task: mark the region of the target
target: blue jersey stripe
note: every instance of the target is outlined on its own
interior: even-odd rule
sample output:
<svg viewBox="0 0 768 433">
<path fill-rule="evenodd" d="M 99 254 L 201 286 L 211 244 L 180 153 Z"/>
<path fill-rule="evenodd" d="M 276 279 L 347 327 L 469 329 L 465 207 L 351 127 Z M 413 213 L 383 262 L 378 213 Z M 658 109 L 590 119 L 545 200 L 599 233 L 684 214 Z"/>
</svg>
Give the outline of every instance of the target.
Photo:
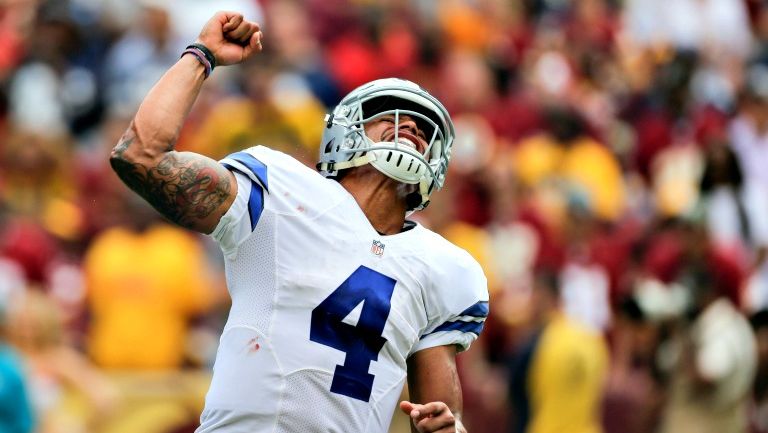
<svg viewBox="0 0 768 433">
<path fill-rule="evenodd" d="M 489 305 L 488 301 L 480 301 L 465 310 L 458 315 L 462 316 L 483 317 L 487 317 L 489 310 Z"/>
<path fill-rule="evenodd" d="M 264 208 L 263 195 L 263 189 L 261 185 L 251 179 L 252 188 L 249 197 L 248 208 L 251 230 L 254 230 Z M 222 163 L 222 165 L 231 171 L 239 173 L 250 179 L 248 175 L 236 167 L 226 163 Z"/>
<path fill-rule="evenodd" d="M 449 331 L 453 331 L 468 332 L 473 333 L 479 336 L 484 326 L 484 322 L 470 322 L 456 321 L 454 322 L 447 322 L 439 326 L 433 331 L 427 335 L 429 335 L 438 332 Z M 421 337 L 423 339 L 426 335 Z"/>
<path fill-rule="evenodd" d="M 250 193 L 248 205 L 248 209 L 250 220 L 251 230 L 254 230 L 262 213 L 264 207 L 263 198 L 263 190 L 261 186 L 257 183 L 252 181 L 252 188 Z"/>
<path fill-rule="evenodd" d="M 247 167 L 260 181 L 266 191 L 269 192 L 267 170 L 267 166 L 252 155 L 244 151 L 240 151 L 227 156 L 228 159 L 231 159 L 240 163 Z"/>
</svg>

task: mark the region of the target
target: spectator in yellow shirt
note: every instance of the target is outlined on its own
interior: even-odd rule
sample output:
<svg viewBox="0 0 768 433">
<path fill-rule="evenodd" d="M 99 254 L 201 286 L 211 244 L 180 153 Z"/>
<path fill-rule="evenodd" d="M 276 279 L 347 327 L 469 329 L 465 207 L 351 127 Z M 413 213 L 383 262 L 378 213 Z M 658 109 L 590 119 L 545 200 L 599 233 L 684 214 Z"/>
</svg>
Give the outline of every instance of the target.
<svg viewBox="0 0 768 433">
<path fill-rule="evenodd" d="M 513 405 L 514 421 L 512 431 L 516 433 L 602 433 L 600 410 L 605 379 L 608 367 L 608 351 L 602 336 L 591 331 L 567 317 L 560 311 L 558 285 L 553 273 L 539 272 L 536 277 L 532 297 L 532 323 L 534 332 L 511 363 L 510 401 Z"/>
<path fill-rule="evenodd" d="M 211 302 L 213 290 L 202 246 L 196 238 L 181 229 L 163 224 L 157 224 L 141 232 L 127 227 L 116 227 L 105 231 L 95 239 L 86 255 L 84 266 L 88 289 L 88 300 L 92 316 L 88 342 L 90 354 L 99 365 L 108 368 L 149 369 L 171 369 L 181 366 L 184 360 L 185 346 L 190 319 L 206 310 Z"/>
</svg>

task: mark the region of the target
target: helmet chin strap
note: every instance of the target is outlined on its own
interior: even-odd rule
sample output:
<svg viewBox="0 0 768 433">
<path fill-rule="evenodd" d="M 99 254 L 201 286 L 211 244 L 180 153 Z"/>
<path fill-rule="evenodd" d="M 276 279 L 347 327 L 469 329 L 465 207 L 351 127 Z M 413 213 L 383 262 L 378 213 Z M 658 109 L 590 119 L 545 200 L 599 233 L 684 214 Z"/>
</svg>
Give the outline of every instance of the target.
<svg viewBox="0 0 768 433">
<path fill-rule="evenodd" d="M 325 162 L 317 164 L 318 170 L 329 171 L 333 171 L 366 165 L 376 160 L 376 155 L 372 152 L 368 152 L 364 155 L 347 161 L 333 162 L 325 163 Z"/>
<path fill-rule="evenodd" d="M 331 172 L 355 167 L 359 167 L 368 164 L 377 160 L 376 152 L 372 151 L 367 151 L 362 155 L 347 161 L 331 162 L 322 162 L 317 164 L 317 169 L 323 171 Z M 412 191 L 405 196 L 406 204 L 409 214 L 418 208 L 422 209 L 427 207 L 429 203 L 430 189 L 430 185 L 422 179 L 418 184 L 418 191 Z M 368 137 L 364 135 L 364 139 L 371 145 L 379 144 L 374 142 Z"/>
<path fill-rule="evenodd" d="M 315 165 L 318 170 L 331 172 L 333 171 L 361 166 L 368 164 L 377 160 L 376 152 L 368 151 L 363 155 L 347 161 L 331 162 L 322 162 Z M 389 144 L 389 142 L 385 142 L 377 143 L 370 139 L 367 135 L 363 135 L 364 139 L 370 147 L 384 143 Z"/>
<path fill-rule="evenodd" d="M 330 172 L 349 168 L 358 167 L 371 163 L 377 159 L 375 152 L 366 152 L 365 154 L 347 161 L 317 163 L 317 168 L 318 170 Z M 369 146 L 375 144 L 366 134 L 362 134 L 364 140 L 368 142 Z"/>
</svg>

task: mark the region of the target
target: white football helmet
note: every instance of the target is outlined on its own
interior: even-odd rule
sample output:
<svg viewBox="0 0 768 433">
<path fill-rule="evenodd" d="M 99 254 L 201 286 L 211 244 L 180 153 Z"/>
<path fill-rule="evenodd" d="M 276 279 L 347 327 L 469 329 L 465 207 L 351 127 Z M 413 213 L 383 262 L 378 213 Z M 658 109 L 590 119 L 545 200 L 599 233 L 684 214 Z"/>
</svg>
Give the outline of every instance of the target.
<svg viewBox="0 0 768 433">
<path fill-rule="evenodd" d="M 413 82 L 395 78 L 388 78 L 373 81 L 358 87 L 347 95 L 332 112 L 325 117 L 326 126 L 323 134 L 317 167 L 321 174 L 327 177 L 336 177 L 339 170 L 359 166 L 370 163 L 378 170 L 393 179 L 408 184 L 419 184 L 418 191 L 407 198 L 409 211 L 421 210 L 428 205 L 431 193 L 443 187 L 455 133 L 454 126 L 446 109 L 438 100 Z M 383 115 L 393 115 L 395 119 L 395 136 L 390 142 L 374 142 L 365 134 L 364 124 Z M 420 154 L 407 139 L 397 137 L 400 130 L 399 117 L 404 114 L 413 119 L 425 135 L 427 143 L 424 154 Z"/>
</svg>

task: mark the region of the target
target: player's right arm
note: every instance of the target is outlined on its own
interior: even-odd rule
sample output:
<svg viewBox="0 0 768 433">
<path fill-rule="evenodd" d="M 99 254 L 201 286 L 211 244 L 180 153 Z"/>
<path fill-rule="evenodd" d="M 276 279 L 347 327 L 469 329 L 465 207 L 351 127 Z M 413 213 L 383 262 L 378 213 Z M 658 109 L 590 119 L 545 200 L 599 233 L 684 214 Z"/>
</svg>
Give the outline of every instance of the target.
<svg viewBox="0 0 768 433">
<path fill-rule="evenodd" d="M 408 372 L 407 376 L 410 396 L 411 401 L 404 401 L 400 403 L 400 410 L 411 418 L 411 433 L 468 433 L 461 420 L 461 416 L 463 403 L 461 387 L 455 361 L 456 347 L 451 345 L 444 345 L 423 350 L 415 353 L 408 360 Z"/>
<path fill-rule="evenodd" d="M 211 233 L 234 200 L 237 193 L 237 183 L 233 174 L 213 159 L 190 152 L 177 152 L 174 147 L 181 129 L 199 93 L 205 78 L 205 67 L 192 55 L 185 55 L 171 67 L 146 96 L 130 125 L 113 150 L 110 159 L 112 167 L 125 184 L 145 199 L 166 218 L 184 227 L 204 233 Z M 202 43 L 213 53 L 218 65 L 229 65 L 239 63 L 261 49 L 261 34 L 258 24 L 243 19 L 243 15 L 232 12 L 219 12 L 203 27 L 197 42 Z"/>
</svg>

